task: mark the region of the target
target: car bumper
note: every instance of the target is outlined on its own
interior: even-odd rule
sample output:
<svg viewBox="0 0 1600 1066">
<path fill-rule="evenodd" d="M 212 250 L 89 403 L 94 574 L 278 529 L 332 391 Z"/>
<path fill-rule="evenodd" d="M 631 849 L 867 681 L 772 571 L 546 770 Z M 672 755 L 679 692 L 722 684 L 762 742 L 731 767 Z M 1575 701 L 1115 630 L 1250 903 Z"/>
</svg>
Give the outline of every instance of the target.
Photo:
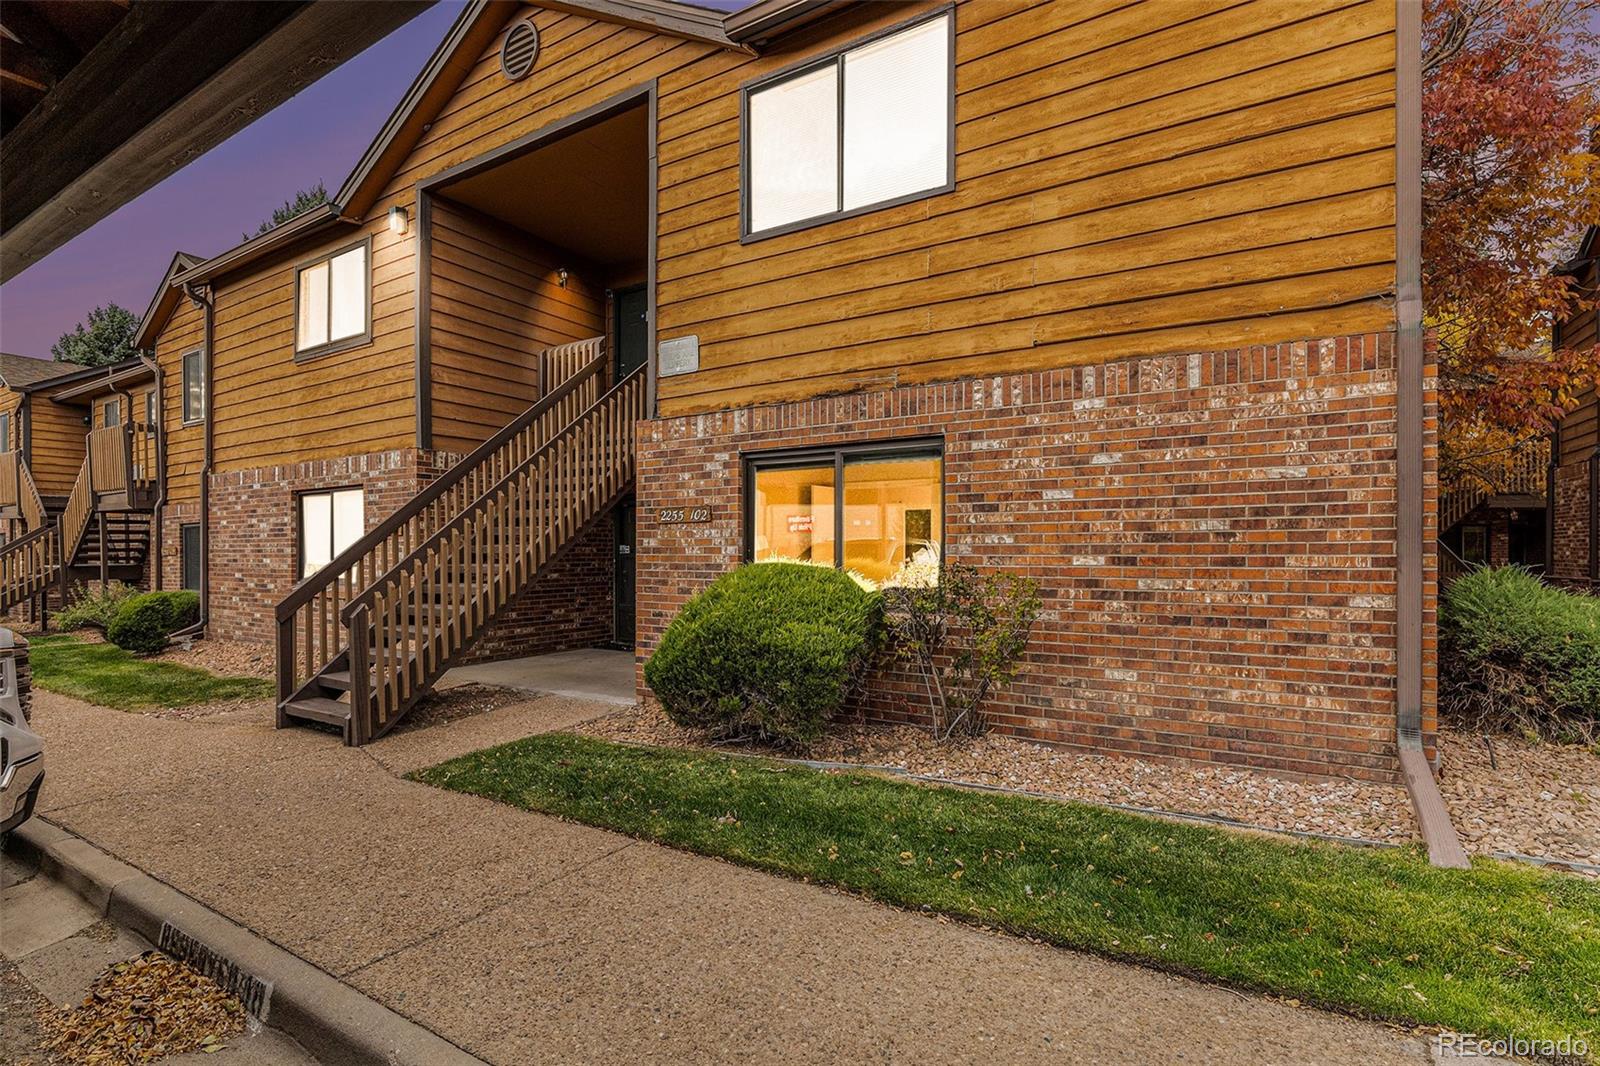
<svg viewBox="0 0 1600 1066">
<path fill-rule="evenodd" d="M 32 815 L 42 784 L 44 773 L 44 761 L 41 754 L 8 767 L 5 773 L 6 780 L 0 790 L 0 832 L 8 832 L 24 822 Z"/>
</svg>

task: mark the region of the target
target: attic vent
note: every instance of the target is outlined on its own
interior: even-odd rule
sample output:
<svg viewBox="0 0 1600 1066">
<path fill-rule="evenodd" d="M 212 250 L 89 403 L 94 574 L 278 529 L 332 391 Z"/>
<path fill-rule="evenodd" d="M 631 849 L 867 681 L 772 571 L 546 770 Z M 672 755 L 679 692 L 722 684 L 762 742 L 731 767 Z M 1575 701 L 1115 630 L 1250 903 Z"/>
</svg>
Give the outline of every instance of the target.
<svg viewBox="0 0 1600 1066">
<path fill-rule="evenodd" d="M 512 24 L 507 33 L 500 52 L 500 61 L 503 73 L 510 80 L 518 80 L 528 75 L 536 63 L 540 46 L 539 31 L 531 20 L 522 19 Z"/>
</svg>

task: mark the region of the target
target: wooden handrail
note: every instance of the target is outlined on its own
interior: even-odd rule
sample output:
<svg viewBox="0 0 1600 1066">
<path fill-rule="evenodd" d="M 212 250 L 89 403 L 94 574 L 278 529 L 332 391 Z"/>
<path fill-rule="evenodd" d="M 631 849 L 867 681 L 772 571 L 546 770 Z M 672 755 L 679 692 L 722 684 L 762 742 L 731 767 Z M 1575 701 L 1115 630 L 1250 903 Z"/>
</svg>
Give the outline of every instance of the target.
<svg viewBox="0 0 1600 1066">
<path fill-rule="evenodd" d="M 90 459 L 86 457 L 75 480 L 60 519 L 62 559 L 63 564 L 70 563 L 75 556 L 83 538 L 90 525 L 90 518 L 94 511 L 94 484 Z"/>
<path fill-rule="evenodd" d="M 7 611 L 45 590 L 59 575 L 60 556 L 59 552 L 60 534 L 55 526 L 49 524 L 6 544 L 0 551 L 0 611 Z"/>
<path fill-rule="evenodd" d="M 570 541 L 632 484 L 634 473 L 634 426 L 645 413 L 645 377 L 641 367 L 622 380 L 538 450 L 499 479 L 468 508 L 450 520 L 353 599 L 339 613 L 350 634 L 351 743 L 360 743 L 386 732 L 493 619 Z"/>
<path fill-rule="evenodd" d="M 1546 491 L 1547 470 L 1550 460 L 1550 446 L 1548 438 L 1539 438 L 1527 442 L 1518 449 L 1502 481 L 1491 488 L 1482 484 L 1472 484 L 1443 494 L 1440 499 L 1438 529 L 1442 531 L 1451 528 L 1491 495 L 1499 493 L 1535 495 L 1543 496 Z"/>
<path fill-rule="evenodd" d="M 26 529 L 30 531 L 40 529 L 47 522 L 47 515 L 42 498 L 27 463 L 19 463 L 19 503 Z"/>
<path fill-rule="evenodd" d="M 348 650 L 348 638 L 341 632 L 345 605 L 467 507 L 595 401 L 607 366 L 603 338 L 593 338 L 541 352 L 542 375 L 550 382 L 564 369 L 572 375 L 552 386 L 542 398 L 413 497 L 316 573 L 305 578 L 277 605 L 278 695 L 280 703 Z"/>
</svg>

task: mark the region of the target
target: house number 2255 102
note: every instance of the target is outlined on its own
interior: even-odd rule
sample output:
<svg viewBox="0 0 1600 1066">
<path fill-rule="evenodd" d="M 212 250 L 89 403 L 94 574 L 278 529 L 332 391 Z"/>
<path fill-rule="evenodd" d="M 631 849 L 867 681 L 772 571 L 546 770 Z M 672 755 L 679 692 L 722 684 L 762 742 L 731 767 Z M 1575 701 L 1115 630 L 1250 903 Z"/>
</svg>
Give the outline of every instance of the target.
<svg viewBox="0 0 1600 1066">
<path fill-rule="evenodd" d="M 662 524 L 700 523 L 709 522 L 711 517 L 710 507 L 698 506 L 694 507 L 664 508 L 658 511 L 658 521 Z"/>
</svg>

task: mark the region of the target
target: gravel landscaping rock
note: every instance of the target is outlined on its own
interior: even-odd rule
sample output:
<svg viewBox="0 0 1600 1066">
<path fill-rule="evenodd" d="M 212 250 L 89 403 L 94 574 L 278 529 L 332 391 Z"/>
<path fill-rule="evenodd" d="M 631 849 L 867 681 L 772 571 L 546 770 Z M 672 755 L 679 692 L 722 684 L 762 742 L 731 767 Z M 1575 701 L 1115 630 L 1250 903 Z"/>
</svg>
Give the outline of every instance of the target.
<svg viewBox="0 0 1600 1066">
<path fill-rule="evenodd" d="M 1089 803 L 1114 804 L 1227 818 L 1272 830 L 1310 832 L 1405 844 L 1417 838 L 1408 796 L 1401 787 L 1343 780 L 1313 782 L 1291 781 L 1248 770 L 1198 766 L 1076 753 L 996 735 L 939 742 L 916 728 L 842 725 L 803 754 L 810 759 L 895 768 L 936 778 L 1039 792 Z M 579 726 L 575 731 L 608 739 L 680 747 L 708 746 L 703 735 L 673 725 L 654 707 L 639 706 Z"/>
<path fill-rule="evenodd" d="M 274 672 L 275 652 L 271 645 L 235 642 L 213 639 L 196 641 L 184 641 L 172 646 L 154 657 L 157 661 L 165 661 L 206 670 L 214 674 L 231 677 L 244 676 L 271 678 Z"/>
<path fill-rule="evenodd" d="M 1582 745 L 1532 741 L 1508 735 L 1483 736 L 1441 732 L 1442 766 L 1440 788 L 1452 818 L 1468 850 L 1477 853 L 1507 852 L 1600 866 L 1600 754 Z"/>
<path fill-rule="evenodd" d="M 1309 832 L 1402 844 L 1418 839 L 1410 801 L 1403 787 L 1344 780 L 1303 781 L 1282 779 L 1256 771 L 1081 754 L 1000 736 L 957 739 L 942 745 L 919 729 L 842 724 L 802 755 L 809 759 L 897 769 L 951 781 L 1032 791 L 1079 801 L 1221 817 L 1269 830 Z M 1582 746 L 1532 742 L 1516 738 L 1460 734 L 1440 729 L 1440 787 L 1467 851 L 1485 855 L 1499 852 L 1600 865 L 1600 755 Z M 714 747 L 703 734 L 673 725 L 656 707 L 640 705 L 574 727 L 575 732 L 612 740 L 677 747 Z M 795 755 L 750 745 L 740 749 L 782 756 Z"/>
</svg>

